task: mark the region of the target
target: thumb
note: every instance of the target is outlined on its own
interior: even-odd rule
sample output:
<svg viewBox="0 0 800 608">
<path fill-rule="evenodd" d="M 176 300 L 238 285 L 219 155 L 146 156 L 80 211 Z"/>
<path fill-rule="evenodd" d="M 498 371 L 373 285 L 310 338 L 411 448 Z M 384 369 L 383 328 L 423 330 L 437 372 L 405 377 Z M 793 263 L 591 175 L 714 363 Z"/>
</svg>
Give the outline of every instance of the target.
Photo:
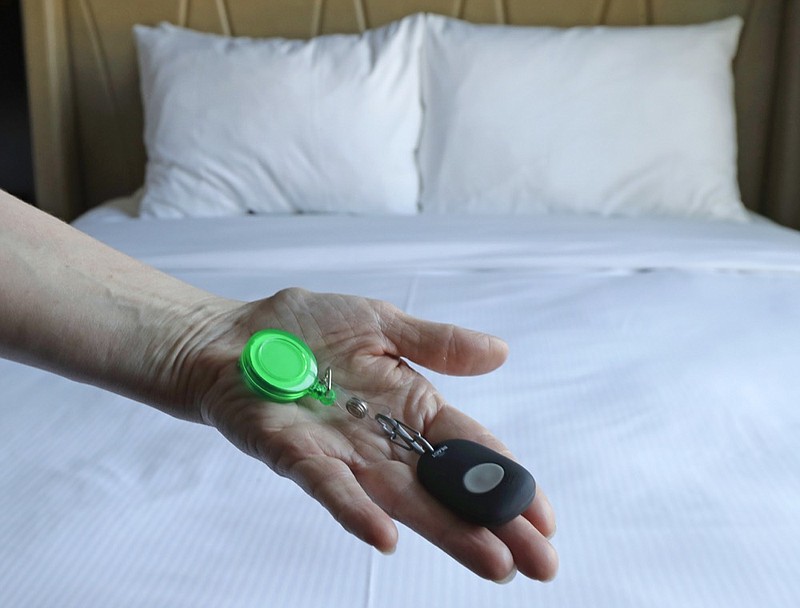
<svg viewBox="0 0 800 608">
<path fill-rule="evenodd" d="M 476 375 L 489 372 L 500 366 L 507 359 L 508 347 L 503 340 L 487 334 L 470 330 L 450 324 L 445 324 L 422 320 L 399 311 L 391 323 L 385 325 L 385 334 L 394 346 L 397 355 L 437 372 L 450 375 Z"/>
</svg>

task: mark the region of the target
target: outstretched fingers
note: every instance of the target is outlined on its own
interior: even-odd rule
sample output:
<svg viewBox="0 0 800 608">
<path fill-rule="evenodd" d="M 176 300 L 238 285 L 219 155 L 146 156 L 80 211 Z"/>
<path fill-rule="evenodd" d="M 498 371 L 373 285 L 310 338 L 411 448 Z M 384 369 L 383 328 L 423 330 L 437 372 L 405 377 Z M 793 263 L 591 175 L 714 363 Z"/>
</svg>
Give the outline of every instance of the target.
<svg viewBox="0 0 800 608">
<path fill-rule="evenodd" d="M 546 538 L 528 518 L 534 509 L 508 523 L 492 530 L 463 521 L 437 502 L 417 483 L 412 467 L 400 461 L 385 461 L 364 466 L 355 475 L 344 462 L 323 456 L 316 456 L 297 462 L 290 474 L 310 495 L 321 503 L 347 531 L 386 554 L 393 551 L 398 540 L 397 530 L 392 518 L 402 522 L 481 577 L 499 582 L 509 579 L 517 570 L 525 576 L 540 580 L 551 580 L 559 567 L 557 554 Z"/>
<path fill-rule="evenodd" d="M 499 367 L 506 359 L 508 352 L 507 344 L 497 337 L 448 324 L 437 323 L 416 318 L 396 309 L 392 309 L 392 314 L 382 314 L 384 333 L 393 346 L 395 356 L 403 357 L 436 372 L 452 375 L 476 375 L 486 373 Z"/>
<path fill-rule="evenodd" d="M 538 485 L 534 499 L 524 513 L 505 525 L 497 527 L 492 530 L 511 552 L 519 572 L 528 577 L 543 581 L 550 580 L 556 575 L 558 567 L 558 555 L 548 539 L 554 535 L 556 530 L 555 512 L 542 488 Z M 515 458 L 506 447 L 484 427 L 455 408 L 448 406 L 438 408 L 427 429 L 428 438 L 435 442 L 454 437 L 469 439 L 485 445 L 513 459 Z"/>
<path fill-rule="evenodd" d="M 507 545 L 514 557 L 515 563 L 519 572 L 527 577 L 542 581 L 552 580 L 556 575 L 558 568 L 558 557 L 557 553 L 546 537 L 530 520 L 523 516 L 518 516 L 513 520 L 493 530 L 496 535 Z"/>
<path fill-rule="evenodd" d="M 479 576 L 496 581 L 505 580 L 514 570 L 514 557 L 506 544 L 488 529 L 463 521 L 440 504 L 426 492 L 417 481 L 412 467 L 399 461 L 384 461 L 364 468 L 359 474 L 359 479 L 377 504 L 381 505 L 393 518 L 405 524 Z"/>
<path fill-rule="evenodd" d="M 301 486 L 308 494 L 323 505 L 342 526 L 346 530 L 361 540 L 384 553 L 394 552 L 398 537 L 397 529 L 392 519 L 366 493 L 347 464 L 340 460 L 322 455 L 317 455 L 300 460 L 291 467 L 288 476 Z"/>
</svg>

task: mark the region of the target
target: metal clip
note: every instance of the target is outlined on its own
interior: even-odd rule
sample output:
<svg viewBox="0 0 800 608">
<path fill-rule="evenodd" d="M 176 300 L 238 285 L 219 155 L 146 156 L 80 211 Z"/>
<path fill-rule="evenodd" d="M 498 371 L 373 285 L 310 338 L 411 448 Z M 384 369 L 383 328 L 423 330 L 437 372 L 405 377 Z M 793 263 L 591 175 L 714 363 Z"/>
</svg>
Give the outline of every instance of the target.
<svg viewBox="0 0 800 608">
<path fill-rule="evenodd" d="M 384 414 L 376 414 L 375 419 L 381 426 L 392 442 L 406 450 L 413 451 L 421 455 L 434 452 L 432 445 L 422 436 L 420 432 L 400 421 Z"/>
<path fill-rule="evenodd" d="M 332 379 L 332 368 L 328 367 L 325 372 L 324 376 L 320 380 L 326 386 L 327 391 L 331 391 L 333 382 Z"/>
</svg>

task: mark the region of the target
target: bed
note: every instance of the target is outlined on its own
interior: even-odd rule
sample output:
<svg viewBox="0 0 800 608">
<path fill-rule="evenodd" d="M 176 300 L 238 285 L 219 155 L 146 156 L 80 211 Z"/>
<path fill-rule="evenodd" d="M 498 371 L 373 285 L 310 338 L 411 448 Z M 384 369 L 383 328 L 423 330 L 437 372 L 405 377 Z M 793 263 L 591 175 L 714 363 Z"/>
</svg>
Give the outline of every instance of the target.
<svg viewBox="0 0 800 608">
<path fill-rule="evenodd" d="M 261 298 L 293 284 L 315 291 L 353 293 L 389 301 L 412 314 L 500 335 L 510 344 L 509 361 L 490 375 L 463 379 L 427 373 L 448 399 L 501 437 L 545 489 L 558 517 L 559 576 L 547 585 L 518 577 L 502 587 L 477 577 L 406 528 L 395 554 L 385 557 L 350 536 L 302 490 L 231 447 L 214 429 L 182 422 L 113 394 L 7 361 L 0 361 L 0 454 L 0 606 L 402 606 L 419 602 L 442 606 L 792 606 L 800 603 L 800 459 L 797 367 L 800 362 L 800 248 L 797 161 L 797 4 L 788 2 L 237 2 L 120 3 L 77 1 L 24 3 L 40 205 L 101 241 L 206 290 L 242 300 Z M 314 57 L 309 72 L 325 67 L 312 83 L 293 63 L 282 75 L 285 90 L 303 96 L 325 76 L 358 92 L 324 111 L 312 130 L 308 110 L 298 124 L 249 115 L 245 130 L 221 108 L 236 104 L 238 117 L 262 88 L 208 104 L 236 53 L 250 54 L 249 75 L 278 56 Z M 516 58 L 539 69 L 562 65 L 521 109 L 504 86 L 527 87 Z M 206 53 L 202 74 L 177 90 L 169 87 L 189 73 L 173 43 Z M 255 123 L 277 138 L 311 138 L 280 150 L 249 138 Z M 312 38 L 312 42 L 230 41 L 229 36 Z M 351 81 L 338 52 L 369 66 Z M 532 108 L 549 121 L 515 120 L 511 114 Z M 569 95 L 551 98 L 566 74 L 574 74 Z M 697 93 L 664 96 L 664 82 Z M 300 158 L 277 179 L 267 169 Z M 657 69 L 667 47 L 681 60 Z M 208 179 L 192 181 L 192 166 L 204 166 Z M 374 88 L 373 66 L 388 61 Z M 344 140 L 349 154 L 336 157 L 335 144 Z M 638 103 L 620 107 L 620 90 Z M 191 145 L 206 135 L 220 146 Z"/>
</svg>

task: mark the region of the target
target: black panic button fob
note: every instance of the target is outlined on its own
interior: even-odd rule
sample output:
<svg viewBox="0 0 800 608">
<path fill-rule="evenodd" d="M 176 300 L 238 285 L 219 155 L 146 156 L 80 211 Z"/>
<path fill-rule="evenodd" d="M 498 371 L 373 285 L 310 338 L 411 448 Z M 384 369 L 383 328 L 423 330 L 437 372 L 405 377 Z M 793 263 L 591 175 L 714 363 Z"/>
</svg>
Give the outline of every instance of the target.
<svg viewBox="0 0 800 608">
<path fill-rule="evenodd" d="M 482 445 L 468 440 L 452 439 L 435 446 L 435 450 L 421 456 L 417 465 L 417 475 L 423 486 L 442 503 L 465 519 L 484 526 L 496 526 L 507 522 L 523 512 L 533 501 L 536 487 L 535 480 L 527 470 L 512 460 Z"/>
</svg>

